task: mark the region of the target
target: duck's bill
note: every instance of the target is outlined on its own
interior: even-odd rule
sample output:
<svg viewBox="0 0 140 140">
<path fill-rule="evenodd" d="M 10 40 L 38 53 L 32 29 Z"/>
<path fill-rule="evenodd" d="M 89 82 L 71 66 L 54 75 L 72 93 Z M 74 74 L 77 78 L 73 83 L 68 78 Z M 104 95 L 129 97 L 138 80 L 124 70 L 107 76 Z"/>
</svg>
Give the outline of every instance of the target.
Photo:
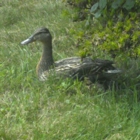
<svg viewBox="0 0 140 140">
<path fill-rule="evenodd" d="M 25 45 L 30 43 L 34 41 L 32 37 L 29 37 L 29 38 L 21 42 L 21 45 Z"/>
</svg>

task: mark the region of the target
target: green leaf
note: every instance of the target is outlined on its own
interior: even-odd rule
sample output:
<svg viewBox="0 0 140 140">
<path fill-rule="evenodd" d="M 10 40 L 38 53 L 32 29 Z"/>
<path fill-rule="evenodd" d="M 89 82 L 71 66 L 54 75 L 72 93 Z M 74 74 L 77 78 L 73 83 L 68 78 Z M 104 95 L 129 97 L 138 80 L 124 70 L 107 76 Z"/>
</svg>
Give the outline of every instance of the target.
<svg viewBox="0 0 140 140">
<path fill-rule="evenodd" d="M 90 12 L 92 13 L 97 10 L 99 3 L 98 2 L 94 4 L 91 8 Z"/>
<path fill-rule="evenodd" d="M 112 3 L 111 7 L 114 9 L 117 9 L 118 8 L 122 5 L 123 1 L 124 0 L 116 0 Z"/>
<path fill-rule="evenodd" d="M 126 0 L 126 1 L 123 6 L 123 8 L 127 9 L 128 10 L 132 9 L 134 7 L 135 1 L 133 0 Z"/>
<path fill-rule="evenodd" d="M 99 18 L 101 15 L 102 11 L 100 10 L 99 10 L 93 15 L 97 18 Z"/>
<path fill-rule="evenodd" d="M 104 9 L 105 8 L 107 4 L 107 0 L 99 0 L 99 5 L 100 9 Z"/>
</svg>

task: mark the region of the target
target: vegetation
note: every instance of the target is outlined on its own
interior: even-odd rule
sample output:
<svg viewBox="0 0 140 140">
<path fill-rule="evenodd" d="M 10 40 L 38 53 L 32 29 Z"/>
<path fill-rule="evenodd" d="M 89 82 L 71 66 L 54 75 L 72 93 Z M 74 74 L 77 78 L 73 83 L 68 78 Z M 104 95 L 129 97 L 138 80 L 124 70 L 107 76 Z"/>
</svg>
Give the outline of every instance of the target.
<svg viewBox="0 0 140 140">
<path fill-rule="evenodd" d="M 85 35 L 85 33 L 83 33 L 81 37 L 80 35 L 79 38 L 84 41 L 78 46 L 82 46 L 82 55 L 85 54 L 83 50 L 83 47 L 87 52 L 85 53 L 94 52 L 93 50 L 98 47 L 99 48 L 103 51 L 103 50 L 115 57 L 116 55 L 123 58 L 127 56 L 132 57 L 136 57 L 140 55 L 140 45 L 139 47 L 140 41 L 140 37 L 139 39 L 140 33 L 139 27 L 140 17 L 140 2 L 136 0 L 130 1 L 132 0 L 114 0 L 116 1 L 108 0 L 81 0 L 71 1 L 67 0 L 67 2 L 75 7 L 74 20 L 78 21 L 79 20 L 86 20 L 86 27 L 89 28 L 90 32 L 86 32 L 86 35 L 91 37 L 85 42 L 92 42 L 91 46 L 87 48 L 84 44 L 85 40 L 83 36 Z M 94 30 L 95 26 L 96 24 L 96 30 L 95 28 Z"/>
<path fill-rule="evenodd" d="M 78 55 L 80 50 L 80 56 L 91 55 L 92 58 L 98 57 L 111 59 L 107 52 L 104 53 L 102 49 L 106 49 L 107 44 L 103 40 L 104 34 L 107 39 L 108 46 L 111 46 L 115 45 L 117 40 L 123 46 L 128 37 L 130 29 L 134 32 L 130 39 L 134 40 L 131 45 L 138 45 L 138 39 L 139 31 L 135 30 L 139 28 L 139 19 L 136 20 L 136 24 L 133 25 L 128 17 L 124 19 L 126 26 L 121 20 L 121 25 L 117 19 L 116 25 L 113 21 L 109 21 L 105 25 L 103 20 L 99 23 L 96 19 L 94 22 L 94 27 L 91 19 L 78 22 L 74 22 L 68 17 L 73 17 L 75 14 L 75 10 L 68 6 L 60 0 L 46 0 L 48 1 L 40 0 L 26 0 L 22 1 L 12 0 L 1 0 L 0 5 L 0 30 L 1 34 L 0 43 L 0 107 L 0 140 L 31 140 L 29 139 L 37 140 L 77 140 L 85 140 L 89 139 L 102 140 L 118 140 L 116 139 L 124 140 L 133 139 L 138 140 L 140 136 L 140 108 L 137 86 L 132 78 L 127 74 L 130 74 L 139 68 L 138 59 L 136 60 L 129 58 L 119 65 L 124 69 L 129 69 L 124 74 L 127 81 L 131 82 L 130 86 L 125 87 L 125 83 L 121 83 L 124 87 L 117 91 L 114 89 L 106 91 L 97 84 L 90 87 L 86 86 L 84 82 L 70 81 L 70 79 L 62 80 L 54 80 L 52 76 L 47 82 L 39 82 L 35 73 L 35 67 L 41 54 L 41 48 L 39 43 L 28 45 L 30 46 L 21 46 L 20 42 L 24 40 L 35 30 L 40 27 L 44 26 L 49 28 L 53 37 L 54 58 L 56 60 L 70 56 Z M 120 56 L 118 54 L 115 60 L 119 60 Z M 132 12 L 131 14 L 132 22 L 134 16 Z M 126 30 L 123 35 L 121 33 L 124 29 Z M 139 81 L 139 76 L 134 79 Z M 112 32 L 110 32 L 110 29 L 113 25 Z"/>
</svg>

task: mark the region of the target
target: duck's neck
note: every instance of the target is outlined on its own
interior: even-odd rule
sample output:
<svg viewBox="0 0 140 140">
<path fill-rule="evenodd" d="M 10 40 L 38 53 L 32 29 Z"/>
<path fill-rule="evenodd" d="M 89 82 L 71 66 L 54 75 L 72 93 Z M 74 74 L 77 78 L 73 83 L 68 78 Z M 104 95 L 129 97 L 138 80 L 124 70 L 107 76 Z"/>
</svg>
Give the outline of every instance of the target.
<svg viewBox="0 0 140 140">
<path fill-rule="evenodd" d="M 43 43 L 43 50 L 42 55 L 39 62 L 37 66 L 37 75 L 40 76 L 43 72 L 49 70 L 52 66 L 53 68 L 54 59 L 53 61 L 52 48 L 52 42 L 51 41 L 49 42 L 45 43 L 47 42 Z"/>
</svg>

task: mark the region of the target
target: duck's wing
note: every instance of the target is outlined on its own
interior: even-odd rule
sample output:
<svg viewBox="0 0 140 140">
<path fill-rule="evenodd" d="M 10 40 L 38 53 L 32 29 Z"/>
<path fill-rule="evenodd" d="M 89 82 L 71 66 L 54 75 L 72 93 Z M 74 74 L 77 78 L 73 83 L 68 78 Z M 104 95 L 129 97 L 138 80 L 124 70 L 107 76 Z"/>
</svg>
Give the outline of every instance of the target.
<svg viewBox="0 0 140 140">
<path fill-rule="evenodd" d="M 114 74 L 114 75 L 121 72 L 121 71 L 116 69 L 113 65 L 113 61 L 107 60 L 95 59 L 94 61 L 87 63 L 83 63 L 79 68 L 78 67 L 76 71 L 70 76 L 75 79 L 76 78 L 80 79 L 81 80 L 85 77 L 93 77 L 106 74 L 107 76 L 110 75 Z"/>
<path fill-rule="evenodd" d="M 66 58 L 58 61 L 55 61 L 55 67 L 61 66 L 62 65 L 76 63 L 80 63 L 80 58 L 78 57 L 68 57 L 70 58 Z"/>
<path fill-rule="evenodd" d="M 61 75 L 65 77 L 70 77 L 79 70 L 80 70 L 80 69 L 83 65 L 83 68 L 85 64 L 86 64 L 90 65 L 88 64 L 93 62 L 93 60 L 91 58 L 87 57 L 83 59 L 82 59 L 79 57 L 70 57 L 65 59 L 64 59 L 57 61 L 56 61 L 54 65 L 55 65 L 55 72 L 59 75 Z"/>
<path fill-rule="evenodd" d="M 56 66 L 54 67 L 58 67 L 64 65 L 69 65 L 67 64 L 72 65 L 70 64 L 77 65 L 81 65 L 83 63 L 88 63 L 93 61 L 91 58 L 87 57 L 83 59 L 82 59 L 79 57 L 68 57 L 70 58 L 61 59 L 63 60 L 56 61 L 54 65 Z"/>
</svg>

